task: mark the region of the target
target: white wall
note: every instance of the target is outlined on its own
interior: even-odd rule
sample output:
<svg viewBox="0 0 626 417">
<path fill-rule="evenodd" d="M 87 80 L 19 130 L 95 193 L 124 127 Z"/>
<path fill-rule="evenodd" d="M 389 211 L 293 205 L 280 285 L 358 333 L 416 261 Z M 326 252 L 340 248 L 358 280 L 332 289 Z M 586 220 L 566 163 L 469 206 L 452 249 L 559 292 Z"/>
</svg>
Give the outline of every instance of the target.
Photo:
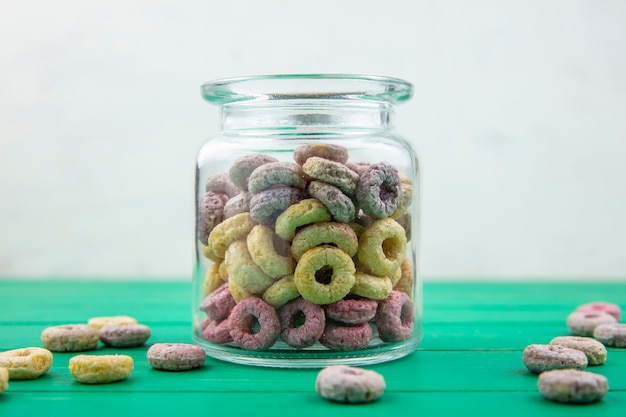
<svg viewBox="0 0 626 417">
<path fill-rule="evenodd" d="M 252 74 L 315 72 L 369 73 L 404 78 L 416 84 L 416 98 L 398 108 L 398 130 L 411 137 L 421 157 L 423 175 L 422 272 L 426 278 L 491 278 L 626 279 L 626 3 L 620 0 L 346 1 L 235 1 L 113 0 L 97 3 L 74 0 L 42 1 L 3 2 L 0 18 L 0 277 L 146 277 L 187 279 L 191 269 L 193 236 L 192 225 L 193 159 L 198 145 L 217 128 L 217 109 L 201 100 L 198 86 L 209 79 Z"/>
</svg>

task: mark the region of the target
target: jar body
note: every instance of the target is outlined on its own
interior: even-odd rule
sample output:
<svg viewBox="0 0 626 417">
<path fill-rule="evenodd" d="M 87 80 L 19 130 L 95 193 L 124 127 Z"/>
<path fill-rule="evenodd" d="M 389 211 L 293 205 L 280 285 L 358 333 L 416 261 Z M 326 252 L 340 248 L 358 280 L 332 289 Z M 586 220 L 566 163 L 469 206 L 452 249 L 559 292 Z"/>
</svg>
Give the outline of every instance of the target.
<svg viewBox="0 0 626 417">
<path fill-rule="evenodd" d="M 222 107 L 224 131 L 204 144 L 197 154 L 195 177 L 195 248 L 192 299 L 193 340 L 214 358 L 248 365 L 286 367 L 319 367 L 336 364 L 364 365 L 392 360 L 413 352 L 422 339 L 422 290 L 418 274 L 419 172 L 416 154 L 406 140 L 396 135 L 387 122 L 392 108 L 385 101 L 344 106 L 346 100 L 292 99 L 285 100 L 228 105 Z"/>
</svg>

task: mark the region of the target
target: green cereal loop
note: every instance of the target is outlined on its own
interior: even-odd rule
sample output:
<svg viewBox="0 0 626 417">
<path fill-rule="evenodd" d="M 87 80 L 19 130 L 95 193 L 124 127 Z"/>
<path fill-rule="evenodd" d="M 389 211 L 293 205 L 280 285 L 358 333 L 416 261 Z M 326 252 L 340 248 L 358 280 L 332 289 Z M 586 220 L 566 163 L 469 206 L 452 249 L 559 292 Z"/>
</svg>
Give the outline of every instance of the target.
<svg viewBox="0 0 626 417">
<path fill-rule="evenodd" d="M 297 228 L 311 223 L 329 221 L 332 219 L 331 214 L 323 203 L 316 199 L 305 199 L 296 204 L 292 205 L 277 217 L 275 224 L 275 230 L 277 235 L 283 239 L 289 241 L 293 240 Z"/>
<path fill-rule="evenodd" d="M 359 239 L 359 248 L 356 256 L 366 272 L 379 276 L 388 276 L 399 267 L 406 256 L 407 246 L 407 239 L 403 228 L 397 222 L 390 218 L 376 219 L 368 226 Z"/>
<path fill-rule="evenodd" d="M 274 282 L 273 278 L 265 274 L 253 261 L 248 251 L 246 241 L 242 240 L 238 240 L 231 244 L 225 254 L 225 261 L 230 281 L 234 281 L 239 287 L 254 294 L 261 294 Z"/>
<path fill-rule="evenodd" d="M 275 235 L 271 227 L 259 224 L 254 227 L 247 236 L 247 247 L 251 257 L 256 264 L 263 272 L 273 278 L 279 278 L 293 273 L 295 268 L 295 262 L 291 256 L 283 256 L 278 254 L 274 246 L 274 239 Z"/>
<path fill-rule="evenodd" d="M 311 177 L 333 185 L 337 187 L 346 194 L 350 196 L 354 196 L 359 180 L 359 175 L 344 164 L 319 157 L 314 156 L 307 159 L 302 166 L 302 171 Z"/>
<path fill-rule="evenodd" d="M 321 305 L 332 303 L 341 299 L 349 293 L 355 281 L 355 267 L 351 257 L 340 249 L 329 246 L 318 246 L 307 251 L 301 258 L 296 267 L 294 278 L 297 288 L 303 298 L 313 303 Z"/>
<path fill-rule="evenodd" d="M 355 275 L 355 283 L 350 292 L 353 294 L 367 298 L 377 300 L 383 300 L 391 293 L 393 285 L 390 278 L 386 277 L 381 277 L 367 274 L 361 271 L 357 271 Z"/>
<path fill-rule="evenodd" d="M 310 197 L 315 198 L 322 202 L 328 209 L 334 219 L 339 222 L 348 223 L 355 220 L 356 214 L 356 207 L 351 199 L 337 187 L 326 182 L 313 180 L 309 184 L 307 190 Z"/>
<path fill-rule="evenodd" d="M 288 275 L 273 283 L 263 294 L 262 299 L 268 304 L 275 308 L 279 308 L 285 305 L 287 302 L 300 296 L 300 294 L 294 280 L 294 275 Z"/>
<path fill-rule="evenodd" d="M 304 227 L 297 232 L 292 242 L 291 252 L 295 259 L 299 260 L 306 251 L 314 247 L 324 244 L 332 244 L 345 252 L 352 258 L 357 252 L 358 248 L 358 239 L 352 228 L 346 224 L 335 222 L 319 222 Z"/>
<path fill-rule="evenodd" d="M 224 258 L 227 249 L 231 243 L 245 236 L 251 231 L 255 224 L 249 213 L 241 213 L 225 220 L 214 228 L 209 237 L 208 241 L 209 247 L 213 254 L 220 258 Z"/>
</svg>

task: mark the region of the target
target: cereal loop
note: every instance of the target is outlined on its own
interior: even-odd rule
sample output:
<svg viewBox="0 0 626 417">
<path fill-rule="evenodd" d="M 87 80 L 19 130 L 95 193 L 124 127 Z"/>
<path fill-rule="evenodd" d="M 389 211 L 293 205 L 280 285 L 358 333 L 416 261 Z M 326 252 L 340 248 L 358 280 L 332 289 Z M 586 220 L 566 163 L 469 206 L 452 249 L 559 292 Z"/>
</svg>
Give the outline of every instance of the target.
<svg viewBox="0 0 626 417">
<path fill-rule="evenodd" d="M 376 326 L 378 330 L 379 336 L 384 342 L 397 342 L 407 340 L 412 336 L 414 323 L 414 307 L 413 303 L 407 294 L 397 291 L 392 291 L 388 297 L 380 302 L 376 317 Z"/>
<path fill-rule="evenodd" d="M 344 351 L 366 349 L 372 336 L 372 329 L 368 323 L 363 323 L 351 325 L 345 325 L 329 321 L 326 325 L 323 333 L 319 340 L 321 344 L 331 350 L 338 351 Z"/>
<path fill-rule="evenodd" d="M 358 270 L 355 274 L 355 282 L 350 292 L 353 294 L 375 300 L 382 300 L 388 297 L 393 288 L 391 280 L 387 277 L 381 277 L 368 274 Z"/>
<path fill-rule="evenodd" d="M 231 328 L 230 334 L 236 344 L 243 349 L 252 350 L 265 350 L 271 347 L 275 343 L 279 336 L 281 328 L 278 317 L 274 309 L 259 298 L 253 297 L 244 300 L 238 304 L 233 310 L 230 317 Z M 257 323 L 260 328 L 257 332 L 255 328 Z"/>
<path fill-rule="evenodd" d="M 281 307 L 291 300 L 300 296 L 300 294 L 295 283 L 293 275 L 289 275 L 273 283 L 263 294 L 262 299 L 274 308 L 279 308 Z"/>
<path fill-rule="evenodd" d="M 213 292 L 222 285 L 224 284 L 219 272 L 220 267 L 223 263 L 220 258 L 220 261 L 212 264 L 208 269 L 203 282 L 202 289 L 202 296 L 206 297 Z"/>
<path fill-rule="evenodd" d="M 320 371 L 316 379 L 316 392 L 325 399 L 336 402 L 345 403 L 366 403 L 374 401 L 380 398 L 384 393 L 386 386 L 385 381 L 382 375 L 374 371 L 342 365 L 336 365 L 327 367 Z"/>
<path fill-rule="evenodd" d="M 339 145 L 320 143 L 314 143 L 312 144 L 307 144 L 299 146 L 293 151 L 293 157 L 297 164 L 301 165 L 305 163 L 308 158 L 314 156 L 338 162 L 344 164 L 346 163 L 349 157 L 347 148 Z"/>
<path fill-rule="evenodd" d="M 586 355 L 582 351 L 558 345 L 531 344 L 524 349 L 522 360 L 527 369 L 531 372 L 538 374 L 547 371 L 557 369 L 575 369 L 582 370 L 586 368 L 588 364 L 588 360 Z"/>
<path fill-rule="evenodd" d="M 12 380 L 26 380 L 38 378 L 48 372 L 52 364 L 53 358 L 52 353 L 46 349 L 35 347 L 28 347 L 0 352 L 0 372 L 5 368 L 8 373 L 8 377 Z"/>
<path fill-rule="evenodd" d="M 294 278 L 297 287 L 302 297 L 316 304 L 329 304 L 345 297 L 350 291 L 355 281 L 355 266 L 350 256 L 340 249 L 328 246 L 318 246 L 307 251 L 302 256 L 296 267 Z"/>
<path fill-rule="evenodd" d="M 608 381 L 605 376 L 590 372 L 580 370 L 566 369 L 561 369 L 543 372 L 539 376 L 537 384 L 538 389 L 543 396 L 549 400 L 561 403 L 578 404 L 585 404 L 597 402 L 603 399 L 606 395 L 608 391 Z"/>
<path fill-rule="evenodd" d="M 216 320 L 221 320 L 226 319 L 236 304 L 236 303 L 229 290 L 228 284 L 222 282 L 222 285 L 217 290 L 213 292 L 202 301 L 199 308 L 202 311 L 211 319 Z"/>
<path fill-rule="evenodd" d="M 206 244 L 211 231 L 224 220 L 224 207 L 228 198 L 226 194 L 218 194 L 211 192 L 207 192 L 203 197 L 199 204 L 197 226 L 197 238 L 202 244 Z"/>
<path fill-rule="evenodd" d="M 125 355 L 78 355 L 71 358 L 69 362 L 69 366 L 70 374 L 79 382 L 85 384 L 99 384 L 110 383 L 120 381 L 129 377 L 134 367 L 133 359 L 129 356 Z"/>
<path fill-rule="evenodd" d="M 247 238 L 247 247 L 251 257 L 256 264 L 264 273 L 273 278 L 279 278 L 288 275 L 293 274 L 295 267 L 295 262 L 291 256 L 284 256 L 276 252 L 274 244 L 275 239 L 279 239 L 270 227 L 263 225 L 256 225 L 251 231 Z"/>
<path fill-rule="evenodd" d="M 308 175 L 313 178 L 338 187 L 344 193 L 350 196 L 354 195 L 359 179 L 359 175 L 344 164 L 330 160 L 313 156 L 307 159 L 302 166 L 302 170 Z"/>
<path fill-rule="evenodd" d="M 253 261 L 248 251 L 246 242 L 243 240 L 232 242 L 225 254 L 225 262 L 230 281 L 234 281 L 238 286 L 254 294 L 262 294 L 275 280 L 263 272 Z"/>
<path fill-rule="evenodd" d="M 249 213 L 241 213 L 225 220 L 216 227 L 210 235 L 208 241 L 210 247 L 213 253 L 220 258 L 224 258 L 227 249 L 231 243 L 246 236 L 251 231 L 255 224 Z"/>
<path fill-rule="evenodd" d="M 186 371 L 203 366 L 206 359 L 206 354 L 203 349 L 195 345 L 180 343 L 156 343 L 149 348 L 146 354 L 149 364 L 153 369 L 178 372 L 179 371 Z"/>
<path fill-rule="evenodd" d="M 338 322 L 348 324 L 353 324 L 366 323 L 372 319 L 373 319 L 377 311 L 378 304 L 376 300 L 364 298 L 346 298 L 324 306 L 324 309 L 327 317 Z"/>
<path fill-rule="evenodd" d="M 307 190 L 310 196 L 322 202 L 327 208 L 331 214 L 334 220 L 344 223 L 352 222 L 356 216 L 356 209 L 351 198 L 344 194 L 338 187 L 321 181 L 311 181 L 308 186 Z"/>
<path fill-rule="evenodd" d="M 302 168 L 297 164 L 290 162 L 271 162 L 262 165 L 255 169 L 251 174 L 248 183 L 248 191 L 253 195 L 265 190 L 276 185 L 286 186 L 299 189 L 305 189 L 306 182 Z"/>
<path fill-rule="evenodd" d="M 91 350 L 96 348 L 99 340 L 97 331 L 88 325 L 82 324 L 77 324 L 73 325 L 65 325 L 49 327 L 42 332 L 41 341 L 47 349 L 57 352 L 70 352 Z"/>
<path fill-rule="evenodd" d="M 255 222 L 263 224 L 274 224 L 278 216 L 291 206 L 295 205 L 305 197 L 305 191 L 296 188 L 283 186 L 276 186 L 278 187 L 268 189 L 252 196 L 250 203 L 250 215 Z"/>
<path fill-rule="evenodd" d="M 0 367 L 0 394 L 1 394 L 7 390 L 9 385 L 8 383 L 9 379 L 9 373 L 7 369 L 6 368 Z"/>
<path fill-rule="evenodd" d="M 359 239 L 359 248 L 357 253 L 357 257 L 360 263 L 365 269 L 369 273 L 380 276 L 387 276 L 392 273 L 399 267 L 406 256 L 407 246 L 407 242 L 404 231 L 400 225 L 391 218 L 377 219 L 368 226 Z"/>
<path fill-rule="evenodd" d="M 239 194 L 241 191 L 231 180 L 228 174 L 224 173 L 219 173 L 209 177 L 205 184 L 205 191 L 220 194 L 224 194 L 231 198 Z"/>
<path fill-rule="evenodd" d="M 230 334 L 230 321 L 228 318 L 221 320 L 214 320 L 209 318 L 204 329 L 203 328 L 202 336 L 204 339 L 216 344 L 222 344 L 231 343 L 233 340 Z"/>
<path fill-rule="evenodd" d="M 149 327 L 141 324 L 128 324 L 130 325 L 118 326 L 112 325 L 104 326 L 98 331 L 99 338 L 105 346 L 120 348 L 130 348 L 143 346 L 151 335 L 151 331 Z"/>
<path fill-rule="evenodd" d="M 299 261 L 305 252 L 314 247 L 324 244 L 331 244 L 346 252 L 351 258 L 355 255 L 358 249 L 358 240 L 353 230 L 347 224 L 335 222 L 319 222 L 304 227 L 297 232 L 292 242 L 291 251 L 294 258 Z"/>
<path fill-rule="evenodd" d="M 105 316 L 93 317 L 89 319 L 87 324 L 93 329 L 98 330 L 103 327 L 109 325 L 117 325 L 119 326 L 133 324 L 137 324 L 137 320 L 132 317 L 124 315 L 120 315 L 116 316 Z"/>
<path fill-rule="evenodd" d="M 248 154 L 234 161 L 229 170 L 229 175 L 232 182 L 243 191 L 248 191 L 248 181 L 251 174 L 256 168 L 264 164 L 277 161 L 278 160 L 268 155 L 260 154 Z"/>
<path fill-rule="evenodd" d="M 297 228 L 309 224 L 331 220 L 331 215 L 326 206 L 316 199 L 305 199 L 288 208 L 280 215 L 276 219 L 275 230 L 277 235 L 283 239 L 288 241 L 292 241 L 295 235 Z"/>
<path fill-rule="evenodd" d="M 324 330 L 325 324 L 325 315 L 324 310 L 321 306 L 312 303 L 300 297 L 288 303 L 278 311 L 278 314 L 281 325 L 281 330 L 280 337 L 289 346 L 300 349 L 312 346 L 318 341 Z"/>
<path fill-rule="evenodd" d="M 370 165 L 363 173 L 359 180 L 356 191 L 356 195 L 358 203 L 364 213 L 376 218 L 384 218 L 390 216 L 398 208 L 401 192 L 400 180 L 397 169 L 392 165 L 385 162 Z"/>
<path fill-rule="evenodd" d="M 248 291 L 236 284 L 234 280 L 228 280 L 228 286 L 232 296 L 236 303 L 238 303 L 245 299 L 249 298 L 254 296 L 254 294 Z"/>
</svg>

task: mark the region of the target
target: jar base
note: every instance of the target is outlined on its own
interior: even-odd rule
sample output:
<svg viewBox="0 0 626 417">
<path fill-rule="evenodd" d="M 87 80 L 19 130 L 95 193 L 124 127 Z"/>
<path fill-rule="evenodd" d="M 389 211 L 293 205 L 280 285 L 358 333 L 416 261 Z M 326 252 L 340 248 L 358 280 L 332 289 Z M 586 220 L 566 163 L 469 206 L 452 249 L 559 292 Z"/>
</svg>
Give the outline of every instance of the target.
<svg viewBox="0 0 626 417">
<path fill-rule="evenodd" d="M 403 342 L 391 345 L 387 344 L 360 350 L 347 352 L 314 350 L 295 351 L 291 349 L 273 349 L 269 351 L 253 351 L 240 349 L 236 347 L 211 344 L 194 333 L 193 338 L 195 344 L 203 348 L 208 356 L 218 360 L 251 366 L 283 368 L 321 368 L 332 365 L 339 365 L 360 366 L 381 363 L 399 359 L 414 352 L 422 340 L 416 338 Z"/>
</svg>

